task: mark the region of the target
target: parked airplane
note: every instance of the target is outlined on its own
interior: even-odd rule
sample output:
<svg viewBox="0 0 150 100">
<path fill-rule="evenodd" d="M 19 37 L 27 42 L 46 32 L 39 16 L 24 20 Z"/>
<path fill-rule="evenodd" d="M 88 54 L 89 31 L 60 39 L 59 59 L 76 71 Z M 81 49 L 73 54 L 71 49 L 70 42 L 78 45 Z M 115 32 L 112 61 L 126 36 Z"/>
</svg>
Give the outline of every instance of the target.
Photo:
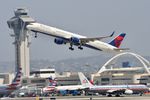
<svg viewBox="0 0 150 100">
<path fill-rule="evenodd" d="M 0 97 L 7 96 L 13 92 L 14 91 L 18 89 L 21 85 L 20 83 L 21 79 L 21 69 L 20 67 L 17 71 L 16 75 L 11 84 L 8 84 L 0 85 Z"/>
<path fill-rule="evenodd" d="M 98 93 L 102 95 L 110 96 L 115 95 L 115 96 L 119 96 L 123 94 L 139 94 L 141 95 L 145 92 L 149 91 L 149 88 L 145 85 L 139 85 L 141 84 L 137 85 L 99 85 L 101 86 L 92 85 L 84 75 L 83 73 L 79 72 L 79 77 L 81 81 L 81 83 L 84 87 L 89 88 L 86 92 L 86 93 L 90 92 L 94 93 Z"/>
<path fill-rule="evenodd" d="M 38 23 L 30 23 L 30 24 L 26 26 L 26 28 L 34 32 L 35 32 L 35 37 L 37 37 L 37 32 L 47 35 L 55 37 L 54 42 L 59 45 L 65 44 L 69 43 L 70 45 L 69 49 L 72 50 L 74 50 L 73 45 L 79 46 L 77 47 L 82 50 L 83 48 L 82 46 L 88 47 L 94 49 L 102 51 L 111 52 L 119 52 L 125 50 L 127 50 L 127 48 L 119 48 L 126 34 L 127 33 L 122 33 L 109 43 L 106 43 L 99 40 L 101 40 L 105 38 L 112 37 L 114 33 L 114 32 L 109 36 L 100 37 L 92 38 L 88 38 L 85 36 L 83 36 L 69 32 L 53 27 L 45 25 Z"/>
<path fill-rule="evenodd" d="M 56 85 L 55 90 L 58 94 L 65 95 L 69 94 L 76 95 L 80 94 L 81 89 L 82 90 L 85 90 L 87 88 L 82 86 L 82 85 L 69 85 L 65 86 L 57 86 Z"/>
<path fill-rule="evenodd" d="M 55 79 L 49 78 L 49 85 L 43 88 L 43 94 L 47 94 L 46 95 L 50 93 L 57 93 L 61 95 L 68 95 L 66 94 L 78 95 L 80 91 L 86 89 L 86 88 L 81 85 L 73 85 L 61 86 L 57 86 L 57 80 Z"/>
</svg>

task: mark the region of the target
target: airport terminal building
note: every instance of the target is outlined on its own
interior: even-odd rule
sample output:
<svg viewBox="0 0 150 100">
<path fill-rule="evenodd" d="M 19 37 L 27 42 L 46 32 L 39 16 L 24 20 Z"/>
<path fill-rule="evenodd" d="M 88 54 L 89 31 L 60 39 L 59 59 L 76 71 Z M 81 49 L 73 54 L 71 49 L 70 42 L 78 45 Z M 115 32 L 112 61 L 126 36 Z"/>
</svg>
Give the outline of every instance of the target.
<svg viewBox="0 0 150 100">
<path fill-rule="evenodd" d="M 142 84 L 149 85 L 150 81 L 150 74 L 145 74 L 139 71 L 144 69 L 140 68 L 142 67 L 136 67 L 134 68 L 117 68 L 110 70 L 108 70 L 96 75 L 95 73 L 94 76 L 94 80 L 95 84 L 102 85 L 113 85 L 128 84 Z"/>
<path fill-rule="evenodd" d="M 148 61 L 141 56 L 130 52 L 125 52 L 127 53 L 122 53 L 115 56 L 106 62 L 98 72 L 91 75 L 91 78 L 94 80 L 95 84 L 100 85 L 111 85 L 128 84 L 144 84 L 150 86 L 150 65 L 149 61 Z M 122 62 L 122 66 L 115 66 L 114 61 L 115 60 L 120 59 L 118 58 L 125 55 L 129 55 L 133 56 L 138 59 L 140 63 L 141 62 L 143 66 L 130 66 L 129 62 Z"/>
</svg>

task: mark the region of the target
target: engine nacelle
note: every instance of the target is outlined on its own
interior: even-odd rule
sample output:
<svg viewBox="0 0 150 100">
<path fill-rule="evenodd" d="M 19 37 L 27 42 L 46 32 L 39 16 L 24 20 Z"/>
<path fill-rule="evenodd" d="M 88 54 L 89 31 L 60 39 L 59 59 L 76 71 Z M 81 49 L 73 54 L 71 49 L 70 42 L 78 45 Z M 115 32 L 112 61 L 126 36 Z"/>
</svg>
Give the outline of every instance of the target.
<svg viewBox="0 0 150 100">
<path fill-rule="evenodd" d="M 129 89 L 126 89 L 125 92 L 125 94 L 130 94 L 128 95 L 133 94 L 133 91 Z"/>
<path fill-rule="evenodd" d="M 71 37 L 71 39 L 70 39 L 73 44 L 79 44 L 80 43 L 80 39 L 76 37 Z"/>
<path fill-rule="evenodd" d="M 62 96 L 66 96 L 68 94 L 66 90 L 60 90 L 59 92 Z"/>
<path fill-rule="evenodd" d="M 59 38 L 55 38 L 54 41 L 55 43 L 60 45 L 65 43 L 64 39 Z"/>
</svg>

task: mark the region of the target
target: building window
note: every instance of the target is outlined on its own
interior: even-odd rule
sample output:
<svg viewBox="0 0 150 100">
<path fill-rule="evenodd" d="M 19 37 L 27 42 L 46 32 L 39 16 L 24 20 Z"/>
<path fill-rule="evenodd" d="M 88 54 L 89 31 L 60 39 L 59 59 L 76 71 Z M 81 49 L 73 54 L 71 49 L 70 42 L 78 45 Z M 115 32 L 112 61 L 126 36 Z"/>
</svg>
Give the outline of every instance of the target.
<svg viewBox="0 0 150 100">
<path fill-rule="evenodd" d="M 45 80 L 31 80 L 31 83 L 45 83 Z"/>
<path fill-rule="evenodd" d="M 110 79 L 108 78 L 101 78 L 101 81 L 110 81 Z"/>
<path fill-rule="evenodd" d="M 147 80 L 149 79 L 143 78 L 144 79 L 140 78 L 142 79 L 136 79 L 139 80 Z"/>
<path fill-rule="evenodd" d="M 115 79 L 111 79 L 114 80 L 132 80 L 129 78 L 117 78 Z"/>
<path fill-rule="evenodd" d="M 22 80 L 22 83 L 27 83 L 27 80 Z"/>
</svg>

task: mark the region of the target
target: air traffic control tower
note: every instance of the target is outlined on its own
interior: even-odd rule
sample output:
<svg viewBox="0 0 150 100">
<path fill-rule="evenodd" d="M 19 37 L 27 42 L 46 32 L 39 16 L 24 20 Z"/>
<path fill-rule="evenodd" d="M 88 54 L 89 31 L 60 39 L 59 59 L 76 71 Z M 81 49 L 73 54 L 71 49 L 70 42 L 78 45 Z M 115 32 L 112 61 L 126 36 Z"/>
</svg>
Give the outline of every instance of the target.
<svg viewBox="0 0 150 100">
<path fill-rule="evenodd" d="M 16 68 L 19 67 L 23 68 L 22 69 L 23 75 L 24 77 L 28 77 L 30 72 L 29 54 L 29 48 L 31 40 L 30 42 L 30 36 L 29 32 L 26 28 L 26 24 L 27 25 L 30 23 L 35 22 L 35 20 L 31 18 L 28 14 L 27 10 L 22 8 L 20 8 L 14 11 L 15 15 L 15 16 L 8 20 L 7 23 L 10 29 L 13 29 L 14 32 L 15 33 L 10 35 L 15 38 L 15 40 L 13 44 L 15 45 L 15 64 Z"/>
</svg>

